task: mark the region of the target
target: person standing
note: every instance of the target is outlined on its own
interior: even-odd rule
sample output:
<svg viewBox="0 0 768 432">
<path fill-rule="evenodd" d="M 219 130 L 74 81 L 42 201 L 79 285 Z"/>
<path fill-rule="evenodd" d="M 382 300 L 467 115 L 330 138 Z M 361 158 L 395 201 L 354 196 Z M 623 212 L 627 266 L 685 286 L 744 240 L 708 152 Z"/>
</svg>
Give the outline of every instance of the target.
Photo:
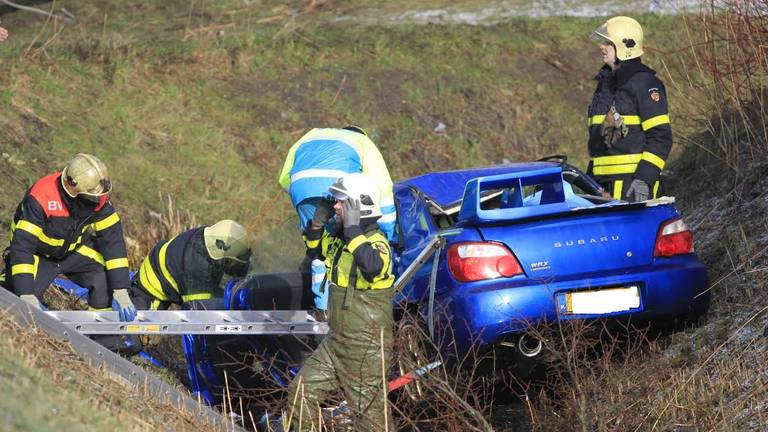
<svg viewBox="0 0 768 432">
<path fill-rule="evenodd" d="M 74 282 L 88 289 L 88 310 L 110 310 L 113 298 L 120 306 L 120 319 L 129 321 L 135 318 L 136 310 L 128 295 L 129 279 L 127 255 L 121 220 L 108 198 L 113 186 L 106 167 L 96 156 L 80 153 L 75 155 L 62 171 L 50 174 L 37 181 L 25 194 L 17 208 L 11 224 L 10 234 L 11 242 L 6 252 L 4 282 L 6 288 L 14 292 L 29 304 L 39 309 L 45 292 L 55 277 L 62 274 Z"/>
<path fill-rule="evenodd" d="M 659 185 L 659 175 L 664 168 L 672 145 L 672 135 L 665 87 L 654 70 L 642 63 L 643 47 L 643 30 L 637 21 L 629 17 L 617 16 L 610 19 L 593 32 L 592 38 L 601 41 L 600 48 L 604 65 L 595 78 L 597 86 L 587 113 L 587 123 L 589 131 L 588 150 L 591 158 L 587 172 L 606 189 L 613 198 L 635 202 L 644 201 L 657 196 Z"/>
<path fill-rule="evenodd" d="M 363 173 L 346 174 L 332 184 L 328 191 L 336 200 L 334 207 L 338 222 L 329 228 L 327 222 L 330 216 L 319 207 L 316 211 L 322 213 L 313 218 L 305 231 L 304 238 L 309 255 L 325 262 L 330 291 L 328 318 L 330 332 L 308 359 L 290 385 L 288 400 L 294 430 L 320 430 L 318 409 L 328 394 L 340 387 L 343 391 L 356 424 L 355 430 L 376 431 L 391 430 L 392 421 L 389 411 L 383 373 L 387 372 L 391 361 L 394 325 L 392 304 L 394 279 L 391 247 L 376 222 L 381 216 L 379 189 L 376 181 Z"/>
</svg>

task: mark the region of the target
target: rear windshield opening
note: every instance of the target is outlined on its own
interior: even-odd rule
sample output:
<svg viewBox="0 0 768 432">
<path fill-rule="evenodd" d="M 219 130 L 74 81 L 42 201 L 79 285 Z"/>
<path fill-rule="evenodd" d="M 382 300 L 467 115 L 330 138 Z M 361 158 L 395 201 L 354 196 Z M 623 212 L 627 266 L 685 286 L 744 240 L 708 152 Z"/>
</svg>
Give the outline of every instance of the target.
<svg viewBox="0 0 768 432">
<path fill-rule="evenodd" d="M 595 195 L 596 191 L 589 188 L 583 188 L 578 175 L 564 171 L 563 175 L 566 185 L 560 182 L 535 184 L 523 186 L 518 195 L 516 187 L 492 188 L 481 190 L 481 198 L 480 209 L 489 210 L 531 206 L 563 201 L 560 197 L 564 196 L 570 207 L 588 207 L 609 203 L 613 199 Z M 443 230 L 455 226 L 461 205 L 461 200 L 445 208 L 444 208 L 429 200 L 430 212 L 436 225 Z"/>
</svg>

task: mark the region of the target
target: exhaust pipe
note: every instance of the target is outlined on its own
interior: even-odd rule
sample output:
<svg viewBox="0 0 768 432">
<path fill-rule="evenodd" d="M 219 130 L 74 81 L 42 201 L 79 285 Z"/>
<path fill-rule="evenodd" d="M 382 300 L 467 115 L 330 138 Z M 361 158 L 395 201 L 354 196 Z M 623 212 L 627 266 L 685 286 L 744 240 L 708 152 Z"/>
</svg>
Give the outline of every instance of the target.
<svg viewBox="0 0 768 432">
<path fill-rule="evenodd" d="M 543 348 L 543 344 L 540 339 L 532 338 L 524 335 L 519 338 L 518 343 L 518 349 L 523 356 L 530 358 L 534 357 L 540 354 Z"/>
</svg>

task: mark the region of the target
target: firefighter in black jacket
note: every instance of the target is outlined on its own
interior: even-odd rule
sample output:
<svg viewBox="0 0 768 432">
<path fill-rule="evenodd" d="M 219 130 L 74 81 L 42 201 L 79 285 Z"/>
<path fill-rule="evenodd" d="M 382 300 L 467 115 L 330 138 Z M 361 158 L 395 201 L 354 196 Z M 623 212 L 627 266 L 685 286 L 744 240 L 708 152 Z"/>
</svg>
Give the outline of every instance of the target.
<svg viewBox="0 0 768 432">
<path fill-rule="evenodd" d="M 251 252 L 247 242 L 247 233 L 244 227 L 232 220 L 222 220 L 211 226 L 194 228 L 178 235 L 169 241 L 161 241 L 156 244 L 142 263 L 131 284 L 130 297 L 139 310 L 165 310 L 172 304 L 190 306 L 212 298 L 214 291 L 218 289 L 224 273 L 236 277 L 245 276 L 248 271 Z"/>
<path fill-rule="evenodd" d="M 110 310 L 113 296 L 120 306 L 120 318 L 131 321 L 135 316 L 135 308 L 128 296 L 127 289 L 129 285 L 128 262 L 121 221 L 108 197 L 112 187 L 106 166 L 93 155 L 80 153 L 75 156 L 60 173 L 53 173 L 37 181 L 26 193 L 15 213 L 10 230 L 11 242 L 6 254 L 5 285 L 28 303 L 40 308 L 44 292 L 55 277 L 61 274 L 89 290 L 88 302 L 89 310 Z"/>
<path fill-rule="evenodd" d="M 640 58 L 643 53 L 643 31 L 638 22 L 631 18 L 620 16 L 610 19 L 592 33 L 592 37 L 602 41 L 601 46 L 604 65 L 596 77 L 598 84 L 588 111 L 589 142 L 588 146 L 591 160 L 587 171 L 615 198 L 636 202 L 656 197 L 659 185 L 659 176 L 664 167 L 672 145 L 672 136 L 665 88 L 652 69 L 643 64 Z"/>
</svg>

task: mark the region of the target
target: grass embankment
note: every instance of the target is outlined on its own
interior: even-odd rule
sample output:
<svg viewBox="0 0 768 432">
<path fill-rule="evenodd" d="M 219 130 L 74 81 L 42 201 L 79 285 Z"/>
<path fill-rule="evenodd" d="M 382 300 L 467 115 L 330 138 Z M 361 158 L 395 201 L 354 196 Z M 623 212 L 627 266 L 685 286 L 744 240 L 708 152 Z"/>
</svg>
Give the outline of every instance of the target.
<svg viewBox="0 0 768 432">
<path fill-rule="evenodd" d="M 37 16 L 16 13 L 3 20 L 14 34 L 2 47 L 2 113 L 0 126 L 3 168 L 9 180 L 0 201 L 3 227 L 7 227 L 18 198 L 35 178 L 60 167 L 76 150 L 96 153 L 110 165 L 115 182 L 114 202 L 125 217 L 128 237 L 136 238 L 165 206 L 158 194 L 170 194 L 178 208 L 189 210 L 203 224 L 227 217 L 242 221 L 260 239 L 293 214 L 288 201 L 275 182 L 287 148 L 309 128 L 358 123 L 367 129 L 380 147 L 395 179 L 432 170 L 530 159 L 554 153 L 567 153 L 584 163 L 584 112 L 592 87 L 590 80 L 596 67 L 593 44 L 585 36 L 598 21 L 554 18 L 546 20 L 519 19 L 497 27 L 413 25 L 382 27 L 331 22 L 328 8 L 306 13 L 275 2 L 246 8 L 237 2 L 166 4 L 161 2 L 59 2 L 81 19 L 73 26 L 44 25 Z M 654 25 L 670 27 L 672 20 L 653 18 Z M 448 126 L 443 134 L 433 131 L 440 122 Z M 134 266 L 146 244 L 132 258 Z"/>
<path fill-rule="evenodd" d="M 516 19 L 493 27 L 401 24 L 387 27 L 332 20 L 339 12 L 373 9 L 372 2 L 254 2 L 87 2 L 56 2 L 79 16 L 77 25 L 61 26 L 32 15 L 15 13 L 2 17 L 13 37 L 0 46 L 0 167 L 6 180 L 0 196 L 0 247 L 4 247 L 11 215 L 24 190 L 38 177 L 60 167 L 77 150 L 100 155 L 110 167 L 116 184 L 114 200 L 126 223 L 126 235 L 137 243 L 130 256 L 133 267 L 153 241 L 189 222 L 210 223 L 225 216 L 239 220 L 251 229 L 263 269 L 278 266 L 267 260 L 299 240 L 290 226 L 280 238 L 271 232 L 293 214 L 287 198 L 274 181 L 288 147 L 309 128 L 357 123 L 366 128 L 380 147 L 394 178 L 435 170 L 534 158 L 562 152 L 584 165 L 584 114 L 593 86 L 591 79 L 599 64 L 593 43 L 585 37 L 601 19 Z M 715 303 L 710 326 L 644 348 L 628 361 L 603 363 L 570 381 L 574 391 L 562 391 L 552 406 L 546 398 L 530 408 L 531 424 L 542 431 L 559 427 L 612 430 L 659 428 L 740 428 L 745 424 L 765 425 L 765 419 L 753 415 L 765 400 L 765 366 L 754 374 L 747 366 L 765 364 L 760 343 L 744 342 L 734 357 L 715 357 L 753 310 L 739 304 L 758 304 L 760 286 L 741 282 L 763 275 L 764 258 L 753 259 L 757 238 L 765 239 L 758 216 L 738 209 L 750 209 L 749 200 L 712 202 L 735 182 L 732 167 L 686 156 L 673 180 L 675 194 L 690 200 L 682 207 L 692 218 L 700 252 L 712 269 L 713 282 L 728 276 L 714 288 Z M 677 141 L 718 155 L 716 141 L 701 134 L 706 119 L 732 99 L 711 99 L 702 84 L 723 85 L 703 75 L 689 84 L 685 70 L 696 64 L 684 47 L 690 43 L 681 18 L 644 16 L 649 61 L 666 80 Z M 183 218 L 158 222 L 168 205 L 160 194 L 170 194 Z M 704 164 L 719 182 L 711 190 L 697 189 Z M 18 365 L 28 375 L 49 376 L 32 364 Z M 731 211 L 713 219 L 706 210 L 715 205 Z M 445 133 L 434 132 L 439 122 L 446 125 Z M 745 223 L 733 225 L 727 214 Z M 280 264 L 293 268 L 293 257 Z"/>
<path fill-rule="evenodd" d="M 0 385 L 3 389 L 3 396 L 0 400 L 0 422 L 4 431 L 117 431 L 176 430 L 180 431 L 209 430 L 214 427 L 195 418 L 194 414 L 181 412 L 171 405 L 163 403 L 103 371 L 95 371 L 86 365 L 68 345 L 47 336 L 44 332 L 20 327 L 5 312 L 0 312 Z"/>
</svg>

